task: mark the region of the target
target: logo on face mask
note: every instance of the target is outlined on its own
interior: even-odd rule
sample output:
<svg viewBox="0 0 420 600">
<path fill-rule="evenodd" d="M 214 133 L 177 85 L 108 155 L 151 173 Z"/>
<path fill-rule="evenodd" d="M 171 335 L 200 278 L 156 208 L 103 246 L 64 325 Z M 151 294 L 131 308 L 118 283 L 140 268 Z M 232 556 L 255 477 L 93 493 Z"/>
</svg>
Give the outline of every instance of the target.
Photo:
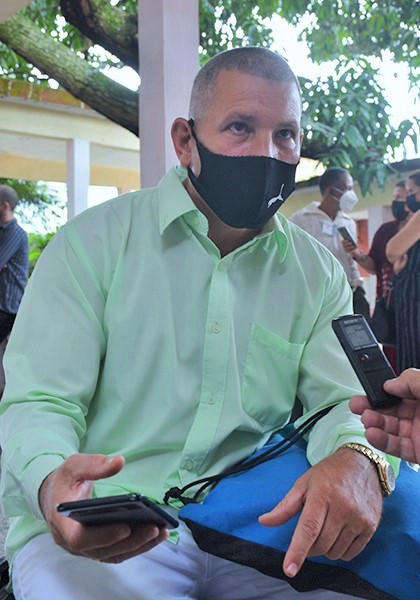
<svg viewBox="0 0 420 600">
<path fill-rule="evenodd" d="M 282 195 L 284 184 L 282 184 L 278 195 L 270 199 L 267 204 L 267 208 L 270 208 L 272 204 L 273 204 L 278 201 L 280 201 L 282 204 L 284 201 Z"/>
<path fill-rule="evenodd" d="M 191 131 L 196 143 L 201 165 L 200 173 L 198 177 L 188 167 L 188 174 L 192 184 L 211 210 L 225 223 L 232 227 L 258 229 L 267 223 L 295 188 L 295 173 L 297 164 L 289 164 L 266 156 L 232 156 L 217 154 L 210 151 L 198 140 L 195 134 L 192 120 L 190 120 Z"/>
</svg>

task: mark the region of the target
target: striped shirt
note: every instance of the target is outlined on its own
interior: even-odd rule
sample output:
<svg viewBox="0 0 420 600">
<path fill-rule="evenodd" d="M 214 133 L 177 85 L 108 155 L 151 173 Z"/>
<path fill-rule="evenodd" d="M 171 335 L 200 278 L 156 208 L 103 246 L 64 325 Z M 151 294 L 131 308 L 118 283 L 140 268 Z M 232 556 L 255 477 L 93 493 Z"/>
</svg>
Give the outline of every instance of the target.
<svg viewBox="0 0 420 600">
<path fill-rule="evenodd" d="M 0 226 L 0 310 L 12 314 L 16 314 L 26 285 L 29 268 L 29 263 L 28 256 L 29 252 L 27 234 L 17 223 L 16 219 L 13 219 Z"/>
</svg>

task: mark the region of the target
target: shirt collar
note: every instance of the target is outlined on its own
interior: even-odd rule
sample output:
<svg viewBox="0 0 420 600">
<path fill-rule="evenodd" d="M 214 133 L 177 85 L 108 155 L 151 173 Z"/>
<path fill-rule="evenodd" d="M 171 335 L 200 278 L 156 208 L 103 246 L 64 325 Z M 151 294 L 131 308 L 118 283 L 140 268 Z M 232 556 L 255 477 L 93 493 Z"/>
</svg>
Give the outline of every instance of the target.
<svg viewBox="0 0 420 600">
<path fill-rule="evenodd" d="M 280 262 L 283 262 L 286 256 L 289 245 L 289 240 L 290 232 L 288 220 L 281 213 L 277 212 L 264 227 L 260 235 L 265 235 L 272 233 L 276 241 L 279 253 Z"/>
<path fill-rule="evenodd" d="M 159 222 L 160 234 L 162 235 L 169 225 L 180 217 L 189 214 L 197 221 L 203 230 L 208 228 L 207 219 L 196 207 L 183 185 L 183 183 L 187 176 L 187 170 L 179 165 L 174 167 L 166 173 L 159 183 L 158 187 L 159 199 Z M 272 235 L 275 237 L 279 250 L 281 261 L 285 257 L 288 246 L 288 236 L 285 229 L 288 231 L 287 219 L 279 213 L 276 213 L 263 227 L 256 237 L 245 245 L 250 245 L 261 239 Z"/>
<path fill-rule="evenodd" d="M 4 229 L 12 224 L 17 223 L 17 222 L 16 218 L 13 218 L 0 225 L 0 228 Z"/>
<path fill-rule="evenodd" d="M 205 218 L 202 214 L 196 207 L 183 185 L 183 181 L 187 178 L 187 171 L 180 166 L 176 166 L 166 173 L 158 185 L 159 201 L 159 224 L 160 234 L 162 235 L 168 226 L 178 218 L 190 212 L 195 212 Z"/>
</svg>

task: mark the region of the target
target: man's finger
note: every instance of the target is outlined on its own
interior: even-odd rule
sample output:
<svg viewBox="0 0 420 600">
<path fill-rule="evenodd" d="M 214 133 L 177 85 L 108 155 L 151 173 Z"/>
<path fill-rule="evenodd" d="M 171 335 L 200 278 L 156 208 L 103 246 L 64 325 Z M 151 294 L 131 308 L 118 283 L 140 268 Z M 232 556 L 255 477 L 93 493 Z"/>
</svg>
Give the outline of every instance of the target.
<svg viewBox="0 0 420 600">
<path fill-rule="evenodd" d="M 294 577 L 298 572 L 309 553 L 313 545 L 319 536 L 325 521 L 327 513 L 327 505 L 323 502 L 313 499 L 305 504 L 294 533 L 283 563 L 283 569 L 285 574 L 290 577 Z"/>
<path fill-rule="evenodd" d="M 353 412 L 357 414 L 362 414 L 364 410 L 370 408 L 370 404 L 365 396 L 356 395 L 358 396 L 353 396 L 350 400 L 349 406 L 352 411 Z"/>
<path fill-rule="evenodd" d="M 286 522 L 300 511 L 303 507 L 303 492 L 297 482 L 293 487 L 286 495 L 281 502 L 274 507 L 271 511 L 264 514 L 259 517 L 259 522 L 264 525 L 270 527 L 278 526 Z"/>
<path fill-rule="evenodd" d="M 63 464 L 63 475 L 75 481 L 94 480 L 110 477 L 120 471 L 123 467 L 125 463 L 124 457 L 120 455 L 112 456 L 108 456 L 100 454 L 91 454 L 85 455 L 77 454 L 69 457 Z"/>
</svg>

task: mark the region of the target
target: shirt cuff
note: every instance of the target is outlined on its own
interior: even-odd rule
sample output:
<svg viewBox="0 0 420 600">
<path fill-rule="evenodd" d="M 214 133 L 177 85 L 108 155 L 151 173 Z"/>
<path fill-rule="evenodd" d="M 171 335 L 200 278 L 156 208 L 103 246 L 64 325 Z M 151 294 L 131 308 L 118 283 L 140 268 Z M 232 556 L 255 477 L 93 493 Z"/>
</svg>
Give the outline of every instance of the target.
<svg viewBox="0 0 420 600">
<path fill-rule="evenodd" d="M 9 517 L 20 516 L 26 514 L 30 514 L 39 519 L 45 520 L 39 504 L 39 489 L 42 483 L 49 474 L 60 466 L 64 461 L 66 457 L 59 455 L 51 454 L 53 455 L 42 455 L 37 457 L 28 464 L 21 473 L 17 474 L 9 472 L 10 476 L 6 478 L 6 485 L 2 495 L 2 506 L 5 517 Z M 17 497 L 16 493 L 19 489 L 21 493 Z"/>
</svg>

